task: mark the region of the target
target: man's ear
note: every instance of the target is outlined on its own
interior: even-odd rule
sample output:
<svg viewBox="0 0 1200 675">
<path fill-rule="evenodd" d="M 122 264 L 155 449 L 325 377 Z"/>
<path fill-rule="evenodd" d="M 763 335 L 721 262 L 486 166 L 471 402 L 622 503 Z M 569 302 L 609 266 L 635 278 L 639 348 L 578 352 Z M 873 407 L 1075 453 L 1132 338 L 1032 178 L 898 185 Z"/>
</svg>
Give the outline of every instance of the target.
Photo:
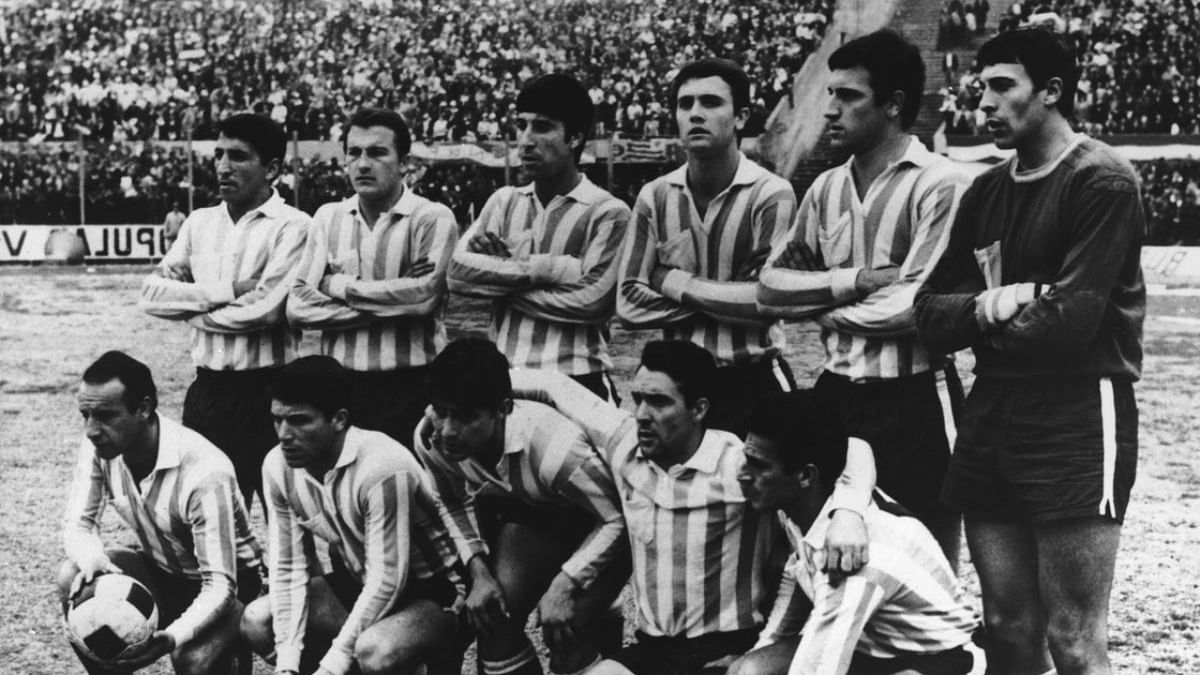
<svg viewBox="0 0 1200 675">
<path fill-rule="evenodd" d="M 272 183 L 282 175 L 283 158 L 274 158 L 265 165 L 267 170 L 268 183 Z"/>
<path fill-rule="evenodd" d="M 506 416 L 512 413 L 514 403 L 512 398 L 505 398 L 501 403 L 497 410 L 500 415 Z"/>
<path fill-rule="evenodd" d="M 692 413 L 697 423 L 703 422 L 710 410 L 710 402 L 708 398 L 704 397 L 699 397 L 691 407 Z"/>
<path fill-rule="evenodd" d="M 1064 88 L 1063 82 L 1060 77 L 1050 77 L 1047 81 L 1041 92 L 1041 99 L 1044 105 L 1049 108 L 1057 107 L 1057 103 L 1061 100 Z"/>
<path fill-rule="evenodd" d="M 336 410 L 331 419 L 332 425 L 336 431 L 345 431 L 350 425 L 350 415 L 348 410 L 344 408 Z"/>
<path fill-rule="evenodd" d="M 155 407 L 150 397 L 148 396 L 142 398 L 134 410 L 135 415 L 144 422 L 149 420 L 153 414 Z"/>
<path fill-rule="evenodd" d="M 743 130 L 751 115 L 751 108 L 747 106 L 736 111 L 735 118 L 735 128 L 739 131 Z"/>
<path fill-rule="evenodd" d="M 904 92 L 900 90 L 895 90 L 884 104 L 886 116 L 890 119 L 899 119 L 903 109 L 906 97 Z"/>
<path fill-rule="evenodd" d="M 797 471 L 797 478 L 802 489 L 810 489 L 819 485 L 820 477 L 820 471 L 814 464 L 806 464 Z"/>
</svg>

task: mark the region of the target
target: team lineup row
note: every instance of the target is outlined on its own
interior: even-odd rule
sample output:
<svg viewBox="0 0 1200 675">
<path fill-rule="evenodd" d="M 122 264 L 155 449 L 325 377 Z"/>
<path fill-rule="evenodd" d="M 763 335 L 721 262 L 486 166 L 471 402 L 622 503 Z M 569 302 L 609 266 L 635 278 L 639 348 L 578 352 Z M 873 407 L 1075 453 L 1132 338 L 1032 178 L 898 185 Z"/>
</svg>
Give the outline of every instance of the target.
<svg viewBox="0 0 1200 675">
<path fill-rule="evenodd" d="M 577 166 L 593 111 L 585 90 L 566 74 L 531 81 L 518 97 L 517 145 L 531 184 L 497 191 L 461 238 L 449 210 L 405 190 L 399 169 L 411 141 L 400 117 L 366 109 L 352 117 L 344 143 L 354 196 L 308 216 L 285 205 L 270 187 L 283 159 L 284 135 L 265 117 L 238 114 L 223 121 L 215 155 L 222 205 L 195 211 L 142 290 L 140 305 L 152 315 L 189 322 L 197 377 L 187 392 L 181 426 L 157 414 L 148 370 L 123 354 L 107 354 L 85 373 L 78 398 L 87 428 L 65 525 L 64 599 L 99 572 L 136 569 L 150 588 L 191 588 L 158 600 L 172 621 L 114 667 L 80 657 L 89 671 L 131 670 L 171 653 L 177 672 L 226 672 L 240 643 L 271 657 L 278 672 L 459 672 L 462 649 L 474 639 L 485 674 L 541 672 L 524 623 L 536 611 L 554 673 L 692 673 L 719 662 L 735 673 L 968 673 L 974 619 L 955 590 L 962 517 L 983 593 L 988 673 L 1107 673 L 1107 605 L 1119 533 L 1135 472 L 1138 426 L 1132 384 L 1140 374 L 1145 295 L 1138 256 L 1144 229 L 1134 170 L 1104 145 L 1072 132 L 1069 121 L 1078 71 L 1068 46 L 1050 32 L 1018 31 L 997 36 L 978 53 L 989 130 L 1015 157 L 973 180 L 909 135 L 925 80 L 919 52 L 886 30 L 847 42 L 829 57 L 827 132 L 852 158 L 820 176 L 798 204 L 790 184 L 739 153 L 736 137 L 748 114 L 748 79 L 733 63 L 707 58 L 680 68 L 671 90 L 687 164 L 645 186 L 632 210 L 584 177 Z M 631 386 L 633 414 L 620 410 L 606 345 L 613 314 L 627 327 L 662 329 L 663 341 L 648 344 Z M 827 355 L 814 389 L 797 391 L 782 352 L 781 319 L 815 321 Z M 492 342 L 468 338 L 447 345 L 443 314 L 450 293 L 493 298 Z M 252 570 L 260 557 L 245 511 L 257 491 L 268 514 L 268 594 L 260 599 Z M 139 535 L 140 551 L 104 549 L 95 527 L 107 499 Z M 629 579 L 638 610 L 637 639 L 624 648 L 617 596 Z M 976 353 L 976 382 L 966 399 L 950 355 L 968 347 Z M 301 329 L 320 330 L 320 357 L 295 358 Z M 791 547 L 782 576 L 770 561 Z M 329 570 L 319 562 L 315 542 L 328 546 Z"/>
</svg>

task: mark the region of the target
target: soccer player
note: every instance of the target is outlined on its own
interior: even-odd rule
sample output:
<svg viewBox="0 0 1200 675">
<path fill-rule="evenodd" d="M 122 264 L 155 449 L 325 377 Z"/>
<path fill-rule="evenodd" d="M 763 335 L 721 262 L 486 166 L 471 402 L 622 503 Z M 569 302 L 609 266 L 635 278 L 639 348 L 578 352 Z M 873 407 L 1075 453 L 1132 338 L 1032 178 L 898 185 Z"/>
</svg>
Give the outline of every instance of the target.
<svg viewBox="0 0 1200 675">
<path fill-rule="evenodd" d="M 815 386 L 818 396 L 835 402 L 852 436 L 867 440 L 875 453 L 880 487 L 912 512 L 935 534 L 952 566 L 957 567 L 961 534 L 960 515 L 940 503 L 941 490 L 964 394 L 951 358 L 940 354 L 931 356 L 917 339 L 912 307 L 914 295 L 945 248 L 950 225 L 970 178 L 948 160 L 930 152 L 907 130 L 916 119 L 923 91 L 924 65 L 917 47 L 885 29 L 842 44 L 829 58 L 831 99 L 825 113 L 831 147 L 853 153 L 847 162 L 820 175 L 803 198 L 793 229 L 760 276 L 758 303 L 762 315 L 813 321 L 820 326 L 825 353 L 824 369 Z"/>
<path fill-rule="evenodd" d="M 316 212 L 300 267 L 302 271 L 288 296 L 287 317 L 294 326 L 321 330 L 321 352 L 339 360 L 349 370 L 354 384 L 353 414 L 355 427 L 382 431 L 407 445 L 424 410 L 424 381 L 429 362 L 445 344 L 446 269 L 459 231 L 451 209 L 417 195 L 403 183 L 403 163 L 412 143 L 409 131 L 402 117 L 388 110 L 364 108 L 351 117 L 344 143 L 347 176 L 356 193 L 346 200 L 324 205 Z"/>
<path fill-rule="evenodd" d="M 287 143 L 282 128 L 264 116 L 239 112 L 221 121 L 214 157 L 221 204 L 193 211 L 184 223 L 176 242 L 141 286 L 140 307 L 153 316 L 187 322 L 192 328 L 192 357 L 197 376 L 188 389 L 183 408 L 183 424 L 201 433 L 231 457 L 247 507 L 261 490 L 261 460 L 276 441 L 270 420 L 266 387 L 275 370 L 295 357 L 299 331 L 286 324 L 284 307 L 288 291 L 296 277 L 310 222 L 308 215 L 285 204 L 271 184 L 279 175 Z"/>
<path fill-rule="evenodd" d="M 541 664 L 524 630 L 528 616 L 536 610 L 550 654 L 551 672 L 576 673 L 597 660 L 599 648 L 618 648 L 623 630 L 619 607 L 613 607 L 628 577 L 628 543 L 617 490 L 602 458 L 580 428 L 550 407 L 527 400 L 513 401 L 508 361 L 492 342 L 470 337 L 452 342 L 433 362 L 429 380 L 431 406 L 416 435 L 415 445 L 438 486 L 463 559 L 471 577 L 465 612 L 478 632 L 478 655 L 486 675 L 541 673 Z"/>
<path fill-rule="evenodd" d="M 977 623 L 972 611 L 959 600 L 957 580 L 939 546 L 925 526 L 901 508 L 882 499 L 871 503 L 865 514 L 869 536 L 869 562 L 855 575 L 837 578 L 806 563 L 806 549 L 821 549 L 826 535 L 834 478 L 843 471 L 849 439 L 832 400 L 814 391 L 799 391 L 763 400 L 750 416 L 744 466 L 739 478 L 747 499 L 757 512 L 775 513 L 793 548 L 772 613 L 755 649 L 730 667 L 730 675 L 873 673 L 881 675 L 965 675 L 973 669 L 974 657 L 966 649 Z"/>
<path fill-rule="evenodd" d="M 177 239 L 183 223 L 186 218 L 185 214 L 181 211 L 178 201 L 173 202 L 171 211 L 166 215 L 163 225 L 163 249 L 164 253 L 169 250 Z"/>
<path fill-rule="evenodd" d="M 454 293 L 495 299 L 490 333 L 514 367 L 558 370 L 574 377 L 603 399 L 618 400 L 610 375 L 613 365 L 608 353 L 609 323 L 614 310 L 617 262 L 630 214 L 628 206 L 590 181 L 577 166 L 593 123 L 594 107 L 585 89 L 571 75 L 551 74 L 532 81 L 521 90 L 516 102 L 517 145 L 523 168 L 534 180 L 523 187 L 503 187 L 491 196 L 474 223 L 458 243 L 449 272 L 449 286 Z"/>
<path fill-rule="evenodd" d="M 440 518 L 436 492 L 413 454 L 386 434 L 353 427 L 348 408 L 353 385 L 346 371 L 333 358 L 319 355 L 300 358 L 282 369 L 270 387 L 272 415 L 280 443 L 268 454 L 263 469 L 268 514 L 269 594 L 246 607 L 241 632 L 253 649 L 264 656 L 274 649 L 276 673 L 310 673 L 342 675 L 356 666 L 361 673 L 412 673 L 424 662 L 433 674 L 458 674 L 461 659 L 455 617 L 450 609 L 459 595 L 448 573 L 458 560 L 447 531 Z M 328 548 L 332 571 L 324 576 L 313 575 L 317 539 Z"/>
<path fill-rule="evenodd" d="M 964 514 L 969 549 L 980 578 L 988 640 L 989 673 L 1044 673 L 1054 664 L 1059 675 L 1111 673 L 1107 650 L 1107 614 L 1120 531 L 1136 471 L 1138 413 L 1132 384 L 1141 374 L 1145 289 L 1139 261 L 1145 227 L 1135 170 L 1109 147 L 1072 131 L 1070 123 L 1079 71 L 1071 48 L 1056 35 L 1036 29 L 1004 33 L 982 45 L 977 56 L 985 89 L 979 104 L 998 148 L 1016 150 L 1012 158 L 978 176 L 965 194 L 945 253 L 915 298 L 919 336 L 931 352 L 946 353 L 970 347 L 976 356 L 976 375 L 945 482 L 944 499 Z"/>
<path fill-rule="evenodd" d="M 151 592 L 159 611 L 159 627 L 145 642 L 125 653 L 117 663 L 98 664 L 73 644 L 88 673 L 134 672 L 168 654 L 177 674 L 221 674 L 234 672 L 237 629 L 244 603 L 256 598 L 262 585 L 260 547 L 251 531 L 230 460 L 201 435 L 157 413 L 157 391 L 149 367 L 124 353 L 110 350 L 85 369 L 76 397 L 85 430 L 63 520 L 63 542 L 67 558 L 57 577 L 58 593 L 65 609 L 84 584 L 105 573 L 122 573 L 136 578 Z M 111 505 L 137 537 L 138 547 L 105 546 L 99 535 L 104 506 Z"/>
<path fill-rule="evenodd" d="M 738 135 L 750 115 L 749 78 L 736 64 L 720 59 L 702 59 L 683 66 L 672 83 L 672 101 L 687 164 L 645 185 L 635 203 L 633 224 L 620 262 L 622 273 L 617 300 L 617 316 L 629 328 L 662 328 L 664 338 L 689 340 L 713 353 L 720 366 L 707 421 L 709 426 L 744 435 L 744 419 L 759 394 L 795 388 L 790 370 L 779 355 L 785 340 L 778 320 L 761 317 L 755 305 L 757 276 L 772 246 L 784 238 L 795 213 L 795 195 L 789 183 L 748 159 L 738 148 Z"/>
</svg>

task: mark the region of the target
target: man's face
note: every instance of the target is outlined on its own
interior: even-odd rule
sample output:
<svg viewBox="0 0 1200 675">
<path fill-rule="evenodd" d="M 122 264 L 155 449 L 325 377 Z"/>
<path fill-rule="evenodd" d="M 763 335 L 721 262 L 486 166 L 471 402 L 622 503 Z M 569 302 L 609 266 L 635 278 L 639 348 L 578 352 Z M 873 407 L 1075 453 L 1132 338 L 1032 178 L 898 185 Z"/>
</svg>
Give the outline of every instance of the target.
<svg viewBox="0 0 1200 675">
<path fill-rule="evenodd" d="M 430 407 L 428 416 L 433 426 L 433 446 L 449 459 L 459 462 L 474 458 L 483 461 L 493 439 L 498 432 L 504 415 L 500 410 L 460 407 L 435 400 Z"/>
<path fill-rule="evenodd" d="M 515 121 L 518 148 L 523 168 L 532 175 L 535 180 L 549 179 L 561 174 L 574 164 L 573 151 L 563 123 L 559 120 L 538 113 L 522 112 L 517 114 Z"/>
<path fill-rule="evenodd" d="M 876 105 L 868 71 L 863 66 L 847 69 L 836 69 L 831 72 L 828 89 L 832 97 L 825 112 L 826 130 L 831 146 L 852 153 L 858 153 L 871 149 L 882 141 L 890 121 L 887 115 L 888 104 Z"/>
<path fill-rule="evenodd" d="M 677 383 L 667 374 L 642 367 L 636 372 L 631 388 L 631 396 L 634 403 L 639 447 L 644 456 L 654 461 L 671 463 L 674 459 L 685 455 L 694 432 L 702 427 L 703 414 L 699 400 L 695 406 L 688 406 Z"/>
<path fill-rule="evenodd" d="M 77 392 L 77 403 L 84 422 L 85 435 L 93 445 L 97 456 L 105 460 L 110 460 L 126 452 L 141 438 L 149 421 L 149 408 L 143 403 L 131 412 L 124 401 L 125 385 L 115 378 L 100 384 L 82 382 Z"/>
<path fill-rule="evenodd" d="M 717 75 L 685 81 L 678 90 L 675 103 L 675 114 L 682 144 L 687 152 L 705 156 L 722 154 L 737 143 L 737 133 L 745 124 L 749 115 L 749 109 L 735 110 L 732 91 L 728 83 Z"/>
<path fill-rule="evenodd" d="M 279 168 L 279 163 L 276 159 L 265 166 L 253 147 L 243 140 L 230 138 L 221 133 L 218 138 L 214 155 L 214 161 L 220 197 L 225 202 L 236 207 L 248 207 L 254 204 L 260 195 L 268 189 Z"/>
<path fill-rule="evenodd" d="M 755 509 L 761 511 L 772 511 L 780 509 L 799 498 L 799 484 L 795 475 L 787 472 L 780 458 L 781 447 L 777 442 L 752 433 L 747 438 L 744 447 L 745 463 L 737 476 L 746 498 Z"/>
<path fill-rule="evenodd" d="M 351 126 L 346 141 L 346 161 L 345 168 L 349 181 L 358 196 L 369 201 L 394 198 L 400 193 L 402 182 L 402 161 L 396 150 L 395 133 L 392 129 L 382 126 L 361 127 Z"/>
<path fill-rule="evenodd" d="M 339 411 L 331 419 L 311 404 L 293 404 L 274 399 L 271 404 L 271 411 L 277 436 L 287 464 L 293 468 L 325 467 L 330 461 L 335 450 L 335 442 L 338 432 L 346 429 L 346 417 Z"/>
<path fill-rule="evenodd" d="M 978 107 L 986 116 L 985 124 L 997 147 L 1003 149 L 1017 148 L 1037 137 L 1041 127 L 1049 116 L 1049 108 L 1042 100 L 1043 94 L 1035 91 L 1031 78 L 1023 65 L 1003 63 L 986 66 L 979 75 L 985 87 Z"/>
</svg>

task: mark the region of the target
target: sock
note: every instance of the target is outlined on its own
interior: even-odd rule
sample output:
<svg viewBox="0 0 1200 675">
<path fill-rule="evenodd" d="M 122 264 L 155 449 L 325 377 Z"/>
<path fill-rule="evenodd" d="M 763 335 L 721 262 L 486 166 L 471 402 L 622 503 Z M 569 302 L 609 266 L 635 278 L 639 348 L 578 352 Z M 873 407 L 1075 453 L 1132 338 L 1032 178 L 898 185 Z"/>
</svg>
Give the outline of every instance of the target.
<svg viewBox="0 0 1200 675">
<path fill-rule="evenodd" d="M 541 666 L 532 644 L 528 644 L 515 655 L 507 659 L 495 661 L 491 660 L 482 660 L 482 668 L 484 675 L 523 675 L 542 674 Z"/>
</svg>

